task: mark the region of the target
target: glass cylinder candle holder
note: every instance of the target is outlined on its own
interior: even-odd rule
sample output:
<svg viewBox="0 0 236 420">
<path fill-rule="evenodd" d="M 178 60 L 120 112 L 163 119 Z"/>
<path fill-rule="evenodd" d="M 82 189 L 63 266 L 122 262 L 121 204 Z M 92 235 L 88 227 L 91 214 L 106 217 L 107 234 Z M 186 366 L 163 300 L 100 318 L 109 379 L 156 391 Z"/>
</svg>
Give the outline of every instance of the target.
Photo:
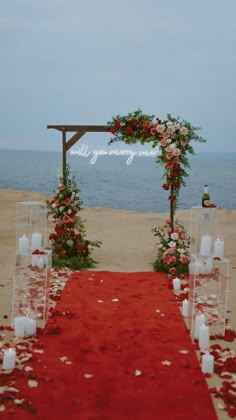
<svg viewBox="0 0 236 420">
<path fill-rule="evenodd" d="M 16 202 L 16 250 L 21 253 L 30 252 L 36 249 L 43 249 L 46 245 L 46 203 L 42 202 L 35 202 L 28 201 L 26 202 Z"/>
<path fill-rule="evenodd" d="M 205 258 L 213 256 L 214 250 L 215 240 L 219 231 L 219 225 L 218 208 L 191 208 L 190 234 L 191 241 L 190 248 L 190 253 L 199 255 L 201 257 Z"/>
<path fill-rule="evenodd" d="M 23 328 L 24 332 L 24 336 L 33 335 L 34 328 L 44 328 L 48 317 L 49 306 L 50 276 L 52 264 L 52 257 L 51 250 L 46 249 L 34 254 L 30 253 L 26 254 L 16 254 L 15 267 L 15 274 L 13 282 L 12 313 L 12 325 L 17 331 L 16 335 L 21 336 Z M 26 320 L 28 323 L 26 326 Z"/>
</svg>

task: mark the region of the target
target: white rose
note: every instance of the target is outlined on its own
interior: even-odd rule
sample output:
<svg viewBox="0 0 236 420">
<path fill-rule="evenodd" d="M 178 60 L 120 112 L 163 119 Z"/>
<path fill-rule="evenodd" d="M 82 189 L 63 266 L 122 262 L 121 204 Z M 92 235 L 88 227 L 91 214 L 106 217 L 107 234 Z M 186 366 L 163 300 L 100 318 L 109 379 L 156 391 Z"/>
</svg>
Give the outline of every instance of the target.
<svg viewBox="0 0 236 420">
<path fill-rule="evenodd" d="M 176 243 L 174 241 L 170 241 L 168 245 L 171 249 L 172 248 L 176 246 Z"/>
<path fill-rule="evenodd" d="M 171 143 L 173 144 L 170 144 L 170 146 L 172 149 L 176 148 L 176 144 L 175 143 Z"/>
<path fill-rule="evenodd" d="M 180 134 L 185 135 L 189 134 L 188 133 L 188 129 L 185 127 L 181 127 L 180 130 Z"/>
<path fill-rule="evenodd" d="M 161 124 L 156 127 L 156 131 L 159 133 L 163 133 L 165 130 L 165 126 L 162 124 Z"/>
<path fill-rule="evenodd" d="M 72 212 L 70 208 L 67 212 L 67 214 L 71 214 Z"/>
<path fill-rule="evenodd" d="M 166 140 L 169 145 L 172 141 L 172 140 L 173 139 L 169 138 Z"/>
<path fill-rule="evenodd" d="M 177 148 L 174 150 L 173 151 L 174 156 L 179 156 L 180 154 L 180 150 L 181 149 Z"/>
<path fill-rule="evenodd" d="M 173 134 L 175 131 L 175 127 L 173 124 L 167 128 L 167 133 L 169 134 Z"/>
<path fill-rule="evenodd" d="M 178 238 L 178 234 L 174 232 L 174 233 L 171 234 L 171 239 L 173 240 L 177 240 Z"/>
<path fill-rule="evenodd" d="M 64 206 L 60 206 L 59 210 L 62 212 L 64 210 Z"/>
</svg>

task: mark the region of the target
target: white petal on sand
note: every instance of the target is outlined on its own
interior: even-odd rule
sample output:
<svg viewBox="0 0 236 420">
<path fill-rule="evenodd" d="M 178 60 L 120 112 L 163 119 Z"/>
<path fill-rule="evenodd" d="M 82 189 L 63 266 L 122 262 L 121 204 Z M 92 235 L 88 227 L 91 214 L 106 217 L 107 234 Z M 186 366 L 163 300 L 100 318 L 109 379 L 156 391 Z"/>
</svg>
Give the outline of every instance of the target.
<svg viewBox="0 0 236 420">
<path fill-rule="evenodd" d="M 0 406 L 0 412 L 1 412 L 5 411 L 5 407 L 2 403 Z"/>
<path fill-rule="evenodd" d="M 183 354 L 187 354 L 188 352 L 188 350 L 186 350 L 182 349 L 184 350 L 179 350 L 179 353 Z"/>
<path fill-rule="evenodd" d="M 114 298 L 113 300 L 112 298 L 112 302 L 118 302 L 120 300 L 118 298 Z"/>
<path fill-rule="evenodd" d="M 103 300 L 99 299 L 101 300 L 98 300 L 98 303 L 103 303 Z"/>
</svg>

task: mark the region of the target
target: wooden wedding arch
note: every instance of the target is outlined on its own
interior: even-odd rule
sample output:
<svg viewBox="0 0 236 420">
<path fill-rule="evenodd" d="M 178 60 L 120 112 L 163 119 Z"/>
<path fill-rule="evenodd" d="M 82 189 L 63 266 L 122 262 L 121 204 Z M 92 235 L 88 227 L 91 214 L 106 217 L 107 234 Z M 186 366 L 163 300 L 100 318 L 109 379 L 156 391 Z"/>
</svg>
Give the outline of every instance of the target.
<svg viewBox="0 0 236 420">
<path fill-rule="evenodd" d="M 66 177 L 66 173 L 67 159 L 66 154 L 69 149 L 83 136 L 87 133 L 90 132 L 109 132 L 109 128 L 108 126 L 98 125 L 47 125 L 48 130 L 49 129 L 54 129 L 60 131 L 62 134 L 62 162 L 63 174 L 64 178 Z M 67 133 L 75 133 L 71 138 L 67 139 Z"/>
</svg>

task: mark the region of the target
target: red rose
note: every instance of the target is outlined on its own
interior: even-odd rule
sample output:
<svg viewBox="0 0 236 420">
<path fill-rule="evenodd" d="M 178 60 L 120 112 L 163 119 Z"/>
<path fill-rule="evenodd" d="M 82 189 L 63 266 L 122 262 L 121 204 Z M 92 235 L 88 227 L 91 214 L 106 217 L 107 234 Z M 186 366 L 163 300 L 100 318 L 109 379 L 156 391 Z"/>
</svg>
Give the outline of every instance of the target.
<svg viewBox="0 0 236 420">
<path fill-rule="evenodd" d="M 169 188 L 168 183 L 167 185 L 166 183 L 162 185 L 162 188 L 165 190 L 169 190 Z"/>
<path fill-rule="evenodd" d="M 174 187 L 177 188 L 180 186 L 180 185 L 179 181 L 174 181 L 173 184 Z"/>
<path fill-rule="evenodd" d="M 120 128 L 121 124 L 119 120 L 116 120 L 114 124 L 115 126 L 115 128 Z"/>
<path fill-rule="evenodd" d="M 171 201 L 172 201 L 176 200 L 176 196 L 172 195 L 170 195 L 168 199 Z"/>
<path fill-rule="evenodd" d="M 145 121 L 144 125 L 146 128 L 150 128 L 151 126 L 151 122 L 149 121 Z"/>
<path fill-rule="evenodd" d="M 80 251 L 84 250 L 83 249 L 83 247 L 81 243 L 78 243 L 76 246 L 76 248 Z"/>
<path fill-rule="evenodd" d="M 65 186 L 63 185 L 61 185 L 58 187 L 60 191 L 61 191 L 65 190 Z"/>
<path fill-rule="evenodd" d="M 171 161 L 170 161 L 166 163 L 166 168 L 168 169 L 172 169 L 174 167 L 174 163 Z"/>
<path fill-rule="evenodd" d="M 51 233 L 49 236 L 49 240 L 52 240 L 57 236 L 53 233 Z"/>
<path fill-rule="evenodd" d="M 134 119 L 130 121 L 130 124 L 133 126 L 137 126 L 138 125 L 138 121 L 135 119 Z"/>
<path fill-rule="evenodd" d="M 66 223 L 71 223 L 72 221 L 72 219 L 67 215 L 66 214 L 63 218 L 63 222 Z"/>
<path fill-rule="evenodd" d="M 72 201 L 68 198 L 67 197 L 64 201 L 65 204 L 70 204 L 71 202 Z"/>
<path fill-rule="evenodd" d="M 132 134 L 133 132 L 133 130 L 131 126 L 129 126 L 125 128 L 125 134 L 128 135 Z"/>
<path fill-rule="evenodd" d="M 111 127 L 110 130 L 111 133 L 114 134 L 116 133 L 116 129 L 113 127 Z"/>
</svg>

